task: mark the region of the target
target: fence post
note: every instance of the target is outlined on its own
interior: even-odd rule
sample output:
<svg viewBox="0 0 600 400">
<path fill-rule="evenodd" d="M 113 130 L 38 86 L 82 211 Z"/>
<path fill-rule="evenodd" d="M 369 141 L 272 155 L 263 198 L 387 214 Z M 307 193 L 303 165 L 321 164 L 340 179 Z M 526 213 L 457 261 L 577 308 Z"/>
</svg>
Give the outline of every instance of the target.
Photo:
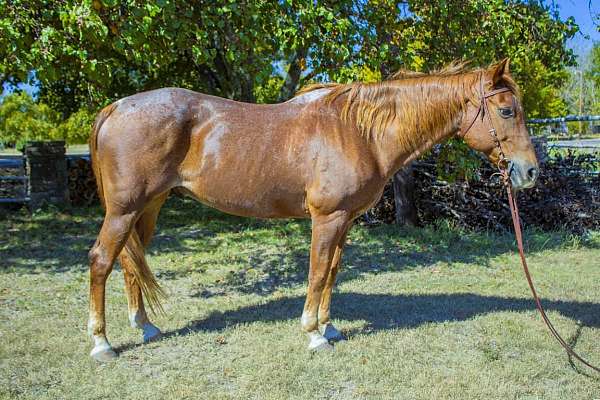
<svg viewBox="0 0 600 400">
<path fill-rule="evenodd" d="M 68 185 L 67 164 L 65 153 L 65 141 L 50 141 L 46 142 L 38 141 L 33 142 L 27 142 L 25 149 L 26 169 L 28 177 L 28 185 L 27 190 L 30 201 L 30 208 L 35 209 L 46 203 L 50 204 L 67 205 L 69 201 Z"/>
<path fill-rule="evenodd" d="M 530 137 L 539 163 L 542 164 L 546 162 L 548 150 L 547 149 L 547 138 L 543 136 Z"/>
<path fill-rule="evenodd" d="M 566 136 L 567 135 L 569 134 L 569 129 L 567 124 L 566 121 L 562 121 L 561 124 L 561 134 Z"/>
<path fill-rule="evenodd" d="M 414 189 L 413 168 L 413 164 L 411 163 L 400 170 L 393 176 L 392 183 L 394 191 L 395 213 L 396 224 L 401 225 L 416 225 L 417 219 L 417 215 L 414 200 Z"/>
</svg>

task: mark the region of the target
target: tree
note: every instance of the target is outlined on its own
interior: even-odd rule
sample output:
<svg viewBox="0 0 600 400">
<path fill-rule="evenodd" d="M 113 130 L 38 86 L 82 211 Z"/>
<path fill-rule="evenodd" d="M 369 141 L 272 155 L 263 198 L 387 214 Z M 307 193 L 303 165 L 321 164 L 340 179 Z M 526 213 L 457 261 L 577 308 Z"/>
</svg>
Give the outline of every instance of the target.
<svg viewBox="0 0 600 400">
<path fill-rule="evenodd" d="M 308 66 L 309 49 L 318 40 L 329 65 L 348 54 L 344 48 L 352 43 L 351 38 L 342 33 L 349 23 L 335 20 L 334 7 L 314 6 L 312 1 L 291 2 L 255 1 L 177 1 L 157 0 L 143 1 L 131 0 L 119 2 L 112 0 L 74 2 L 38 0 L 34 1 L 0 1 L 0 7 L 3 11 L 0 21 L 0 54 L 3 61 L 0 65 L 0 76 L 3 82 L 17 83 L 26 80 L 28 72 L 34 70 L 41 85 L 40 98 L 69 114 L 81 104 L 98 105 L 135 92 L 163 86 L 181 86 L 239 100 L 254 101 L 256 89 L 278 74 L 275 62 L 283 61 L 287 73 L 283 80 L 281 98 L 290 97 L 297 88 L 300 75 Z M 313 67 L 324 58 L 311 53 Z"/>
<path fill-rule="evenodd" d="M 16 147 L 21 148 L 27 140 L 40 140 L 50 138 L 59 118 L 58 114 L 45 104 L 37 104 L 27 93 L 13 93 L 3 98 L 0 107 L 0 142 L 5 146 Z"/>
<path fill-rule="evenodd" d="M 65 120 L 56 126 L 56 128 L 51 131 L 50 137 L 54 140 L 63 140 L 68 144 L 82 144 L 87 143 L 90 131 L 95 118 L 95 113 L 85 108 L 81 108 L 81 109 L 73 113 Z"/>
<path fill-rule="evenodd" d="M 366 34 L 371 36 L 364 49 L 371 66 L 376 63 L 384 77 L 399 67 L 424 71 L 440 67 L 452 60 L 460 59 L 471 60 L 476 65 L 486 65 L 507 56 L 511 56 L 511 69 L 523 89 L 525 110 L 533 114 L 541 114 L 538 98 L 547 87 L 559 88 L 567 77 L 560 74 L 566 66 L 575 65 L 575 57 L 572 51 L 566 48 L 566 41 L 579 30 L 573 19 L 561 20 L 556 9 L 541 1 L 487 0 L 449 1 L 412 0 L 405 3 L 396 1 L 380 0 L 369 4 L 377 3 L 378 7 L 364 6 L 360 14 L 365 21 Z M 535 76 L 535 87 L 529 84 Z"/>
<path fill-rule="evenodd" d="M 313 80 L 352 80 L 365 76 L 385 77 L 398 68 L 424 70 L 439 67 L 454 59 L 472 59 L 477 66 L 508 56 L 512 57 L 514 70 L 526 93 L 525 104 L 528 111 L 534 112 L 540 103 L 536 100 L 547 86 L 559 87 L 563 67 L 574 64 L 574 57 L 564 44 L 578 29 L 573 19 L 561 20 L 555 10 L 543 1 L 525 0 L 473 0 L 451 1 L 411 0 L 347 0 L 329 1 L 299 0 L 146 0 L 85 0 L 76 2 L 65 0 L 0 0 L 0 82 L 14 84 L 30 80 L 33 72 L 40 87 L 40 99 L 62 113 L 64 119 L 83 105 L 94 108 L 129 94 L 162 86 L 178 86 L 245 101 L 274 101 L 287 99 L 305 82 Z M 528 87 L 531 68 L 536 74 L 535 86 Z"/>
<path fill-rule="evenodd" d="M 600 43 L 596 43 L 588 54 L 582 56 L 577 67 L 570 68 L 566 71 L 567 75 L 566 83 L 562 89 L 561 95 L 564 100 L 566 110 L 565 113 L 583 115 L 600 113 Z"/>
<path fill-rule="evenodd" d="M 590 69 L 586 74 L 586 78 L 591 81 L 591 104 L 592 102 L 591 112 L 596 114 L 600 114 L 600 43 L 595 43 L 590 55 Z M 600 18 L 600 14 L 598 17 Z M 600 30 L 600 26 L 598 29 Z"/>
<path fill-rule="evenodd" d="M 34 101 L 32 97 L 23 91 L 6 95 L 0 103 L 0 144 L 4 146 L 22 148 L 26 141 L 39 140 L 64 140 L 69 144 L 78 144 L 86 142 L 94 119 L 94 114 L 86 109 L 81 109 L 70 115 L 70 117 L 63 121 L 59 113 L 53 110 L 46 104 Z"/>
</svg>

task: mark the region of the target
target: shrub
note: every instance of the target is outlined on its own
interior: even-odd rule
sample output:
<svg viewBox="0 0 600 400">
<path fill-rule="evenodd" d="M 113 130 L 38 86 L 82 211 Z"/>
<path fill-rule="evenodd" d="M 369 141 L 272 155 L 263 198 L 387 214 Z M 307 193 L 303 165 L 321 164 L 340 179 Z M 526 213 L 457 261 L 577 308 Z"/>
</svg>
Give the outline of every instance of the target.
<svg viewBox="0 0 600 400">
<path fill-rule="evenodd" d="M 75 144 L 86 143 L 94 117 L 93 113 L 84 108 L 70 115 L 66 120 L 62 120 L 60 114 L 43 103 L 37 102 L 28 94 L 23 92 L 9 94 L 3 98 L 0 104 L 0 147 L 11 147 L 22 148 L 27 140 L 64 140 L 69 144 Z"/>
<path fill-rule="evenodd" d="M 52 132 L 60 119 L 59 114 L 46 105 L 41 103 L 36 103 L 29 94 L 23 92 L 19 93 L 13 93 L 5 96 L 0 106 L 0 140 L 5 146 L 21 148 L 27 140 L 46 140 L 52 138 Z"/>
</svg>

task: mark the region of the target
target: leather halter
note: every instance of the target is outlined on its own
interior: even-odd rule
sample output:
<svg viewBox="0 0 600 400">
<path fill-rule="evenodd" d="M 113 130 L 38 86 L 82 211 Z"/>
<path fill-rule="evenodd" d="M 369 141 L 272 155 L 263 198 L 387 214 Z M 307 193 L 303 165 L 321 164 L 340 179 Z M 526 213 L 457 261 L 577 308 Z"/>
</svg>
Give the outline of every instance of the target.
<svg viewBox="0 0 600 400">
<path fill-rule="evenodd" d="M 548 317 L 542 305 L 536 290 L 525 258 L 521 224 L 516 197 L 510 181 L 510 171 L 507 170 L 508 160 L 503 151 L 490 115 L 487 103 L 487 99 L 497 94 L 509 91 L 511 90 L 507 88 L 501 88 L 485 93 L 483 83 L 483 74 L 480 80 L 480 92 L 481 102 L 476 115 L 461 136 L 464 137 L 480 115 L 483 121 L 486 116 L 490 127 L 489 132 L 493 138 L 494 142 L 499 153 L 499 161 L 497 166 L 507 192 L 513 225 L 519 253 L 524 272 L 535 302 L 537 308 L 544 322 L 553 336 L 566 351 L 570 357 L 574 358 L 595 371 L 600 372 L 600 368 L 591 364 L 576 353 L 562 337 L 551 322 Z"/>
</svg>

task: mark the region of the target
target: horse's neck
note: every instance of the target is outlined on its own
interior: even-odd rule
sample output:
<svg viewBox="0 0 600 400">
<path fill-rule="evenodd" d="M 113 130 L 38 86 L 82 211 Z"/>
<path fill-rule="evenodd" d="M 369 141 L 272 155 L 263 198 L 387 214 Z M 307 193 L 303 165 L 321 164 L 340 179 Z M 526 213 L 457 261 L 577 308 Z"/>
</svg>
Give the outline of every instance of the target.
<svg viewBox="0 0 600 400">
<path fill-rule="evenodd" d="M 379 161 L 381 174 L 389 177 L 406 165 L 424 153 L 431 149 L 434 145 L 445 141 L 459 132 L 462 115 L 462 110 L 458 110 L 454 115 L 448 115 L 447 120 L 441 121 L 440 126 L 430 132 L 421 132 L 418 126 L 401 129 L 405 133 L 410 132 L 414 137 L 413 145 L 408 148 L 402 144 L 398 137 L 398 132 L 400 132 L 400 125 L 405 122 L 397 117 L 386 130 L 381 140 L 372 140 L 370 144 Z M 428 107 L 424 103 L 423 107 Z"/>
<path fill-rule="evenodd" d="M 379 161 L 379 168 L 383 176 L 390 177 L 399 170 L 432 148 L 436 144 L 446 141 L 458 131 L 456 130 L 449 130 L 447 131 L 439 131 L 436 135 L 432 136 L 423 137 L 418 146 L 410 150 L 408 150 L 398 145 L 398 143 L 390 134 L 386 139 L 372 145 Z"/>
</svg>

